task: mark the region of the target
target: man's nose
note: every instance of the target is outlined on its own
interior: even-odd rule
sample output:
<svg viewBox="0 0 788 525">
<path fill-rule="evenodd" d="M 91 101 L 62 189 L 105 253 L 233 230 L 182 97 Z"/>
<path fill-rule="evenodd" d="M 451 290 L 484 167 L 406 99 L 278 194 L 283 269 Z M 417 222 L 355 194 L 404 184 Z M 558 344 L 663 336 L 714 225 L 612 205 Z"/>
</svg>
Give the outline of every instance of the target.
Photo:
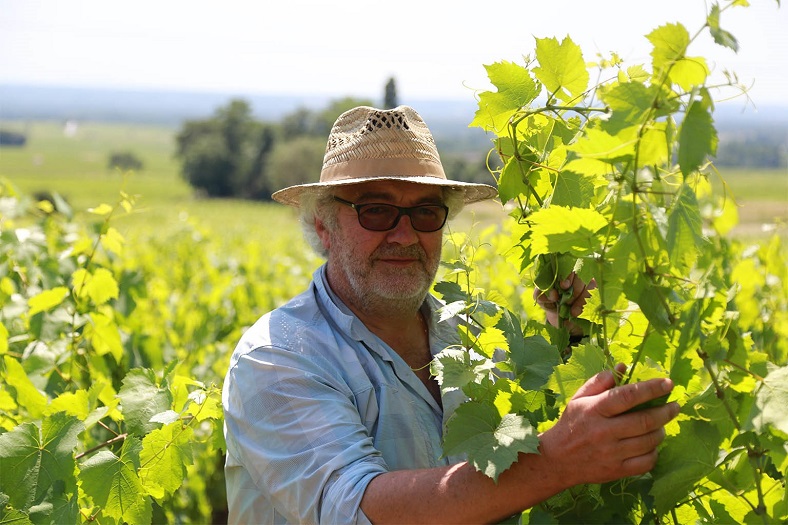
<svg viewBox="0 0 788 525">
<path fill-rule="evenodd" d="M 387 241 L 391 243 L 395 243 L 403 245 L 411 245 L 417 243 L 419 239 L 416 230 L 412 227 L 410 216 L 403 214 L 393 229 L 388 232 Z"/>
</svg>

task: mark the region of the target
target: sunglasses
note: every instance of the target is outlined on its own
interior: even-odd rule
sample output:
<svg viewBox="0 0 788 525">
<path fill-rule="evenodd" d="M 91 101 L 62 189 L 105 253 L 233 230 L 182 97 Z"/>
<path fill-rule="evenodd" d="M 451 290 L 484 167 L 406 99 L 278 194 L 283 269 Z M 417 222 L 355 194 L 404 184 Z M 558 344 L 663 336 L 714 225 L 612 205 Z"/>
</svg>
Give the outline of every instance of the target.
<svg viewBox="0 0 788 525">
<path fill-rule="evenodd" d="M 359 224 L 365 229 L 372 231 L 386 231 L 394 229 L 403 215 L 407 215 L 414 230 L 421 232 L 434 232 L 440 230 L 446 222 L 448 213 L 448 207 L 441 204 L 429 204 L 410 207 L 400 207 L 395 205 L 379 203 L 356 204 L 335 196 L 333 199 L 352 208 L 357 212 Z"/>
</svg>

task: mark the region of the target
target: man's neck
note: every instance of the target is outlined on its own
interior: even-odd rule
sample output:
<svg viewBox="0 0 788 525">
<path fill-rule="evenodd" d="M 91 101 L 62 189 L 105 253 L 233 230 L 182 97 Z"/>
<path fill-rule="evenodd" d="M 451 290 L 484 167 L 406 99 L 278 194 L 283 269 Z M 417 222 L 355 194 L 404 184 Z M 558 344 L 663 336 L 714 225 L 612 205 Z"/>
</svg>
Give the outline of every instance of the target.
<svg viewBox="0 0 788 525">
<path fill-rule="evenodd" d="M 369 330 L 390 346 L 404 358 L 405 349 L 425 346 L 428 342 L 427 332 L 428 326 L 420 310 L 426 296 L 418 300 L 359 297 L 355 297 L 352 290 L 346 287 L 336 286 L 332 281 L 330 272 L 327 272 L 327 283 L 333 292 Z"/>
</svg>

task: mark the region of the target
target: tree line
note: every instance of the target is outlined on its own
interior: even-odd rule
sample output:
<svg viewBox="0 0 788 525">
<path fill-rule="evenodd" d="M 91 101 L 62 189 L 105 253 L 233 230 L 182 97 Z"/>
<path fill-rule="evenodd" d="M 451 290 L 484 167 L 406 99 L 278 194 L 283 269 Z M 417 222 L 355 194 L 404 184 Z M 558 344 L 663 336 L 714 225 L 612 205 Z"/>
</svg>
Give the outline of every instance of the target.
<svg viewBox="0 0 788 525">
<path fill-rule="evenodd" d="M 341 113 L 359 105 L 374 105 L 370 100 L 350 97 L 333 100 L 324 108 L 317 110 L 299 108 L 276 122 L 259 121 L 254 116 L 250 105 L 245 99 L 233 99 L 225 106 L 218 108 L 210 119 L 185 121 L 176 136 L 176 156 L 181 160 L 181 173 L 193 188 L 210 197 L 227 197 L 269 201 L 272 193 L 287 186 L 317 181 L 322 165 L 327 137 L 334 122 Z M 452 153 L 441 155 L 445 169 L 454 179 L 489 183 L 493 183 L 486 166 L 486 150 L 480 148 L 479 152 Z M 385 86 L 384 107 L 391 108 L 397 106 L 396 89 L 393 79 Z"/>
</svg>

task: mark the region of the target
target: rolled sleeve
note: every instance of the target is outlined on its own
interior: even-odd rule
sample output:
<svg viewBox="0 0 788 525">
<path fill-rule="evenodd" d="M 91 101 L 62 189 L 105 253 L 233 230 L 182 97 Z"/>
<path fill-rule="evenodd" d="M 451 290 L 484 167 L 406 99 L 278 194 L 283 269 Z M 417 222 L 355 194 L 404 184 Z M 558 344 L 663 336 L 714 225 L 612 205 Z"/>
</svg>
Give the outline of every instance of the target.
<svg viewBox="0 0 788 525">
<path fill-rule="evenodd" d="M 376 476 L 387 471 L 387 466 L 362 420 L 355 402 L 357 392 L 350 391 L 346 382 L 327 371 L 335 367 L 315 356 L 269 347 L 253 350 L 241 356 L 228 373 L 224 396 L 226 433 L 228 440 L 228 467 L 245 469 L 251 482 L 266 495 L 267 501 L 287 522 L 308 523 L 370 523 L 359 507 L 367 484 Z M 247 502 L 237 508 L 253 509 L 254 503 Z M 250 491 L 239 487 L 239 492 L 251 497 Z"/>
</svg>

